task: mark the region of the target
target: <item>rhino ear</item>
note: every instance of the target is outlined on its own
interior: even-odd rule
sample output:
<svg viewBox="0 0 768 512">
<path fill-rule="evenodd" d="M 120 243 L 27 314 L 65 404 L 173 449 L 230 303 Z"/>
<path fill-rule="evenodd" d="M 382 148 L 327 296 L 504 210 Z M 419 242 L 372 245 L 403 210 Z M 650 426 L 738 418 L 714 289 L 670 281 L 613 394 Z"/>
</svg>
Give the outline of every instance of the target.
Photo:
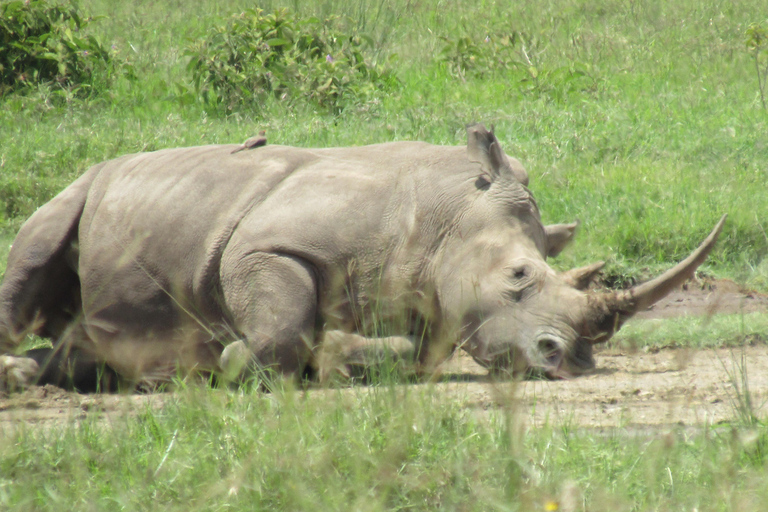
<svg viewBox="0 0 768 512">
<path fill-rule="evenodd" d="M 558 224 L 545 226 L 545 230 L 547 238 L 547 257 L 555 257 L 572 241 L 580 221 L 577 221 L 569 224 Z"/>
<path fill-rule="evenodd" d="M 599 273 L 606 264 L 602 261 L 583 267 L 570 270 L 561 275 L 566 283 L 579 290 L 586 290 L 592 281 Z"/>
<path fill-rule="evenodd" d="M 513 166 L 502 149 L 498 140 L 495 136 L 493 126 L 489 132 L 482 124 L 467 125 L 468 141 L 467 153 L 470 161 L 480 163 L 490 182 L 494 182 L 503 176 L 510 176 L 527 187 L 528 181 L 528 174 L 516 159 Z"/>
<path fill-rule="evenodd" d="M 480 163 L 483 171 L 487 174 L 491 182 L 498 176 L 498 168 L 494 166 L 491 155 L 491 147 L 498 144 L 493 131 L 488 131 L 483 124 L 467 125 L 468 144 L 467 149 L 468 157 L 470 161 Z"/>
<path fill-rule="evenodd" d="M 467 126 L 468 140 L 468 156 L 470 161 L 480 163 L 483 170 L 491 182 L 496 181 L 508 166 L 505 155 L 501 149 L 500 145 L 494 134 L 493 125 L 489 131 L 481 124 L 476 124 Z"/>
</svg>

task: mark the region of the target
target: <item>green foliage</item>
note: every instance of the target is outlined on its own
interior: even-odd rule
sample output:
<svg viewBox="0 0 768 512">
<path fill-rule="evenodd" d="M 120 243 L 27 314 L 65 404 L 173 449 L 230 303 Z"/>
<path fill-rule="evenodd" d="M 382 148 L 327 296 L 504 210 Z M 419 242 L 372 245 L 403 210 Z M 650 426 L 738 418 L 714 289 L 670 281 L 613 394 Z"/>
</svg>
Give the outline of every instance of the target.
<svg viewBox="0 0 768 512">
<path fill-rule="evenodd" d="M 483 38 L 474 38 L 468 35 L 450 36 L 440 36 L 444 44 L 438 56 L 438 61 L 445 64 L 450 74 L 465 81 L 468 76 L 481 79 L 496 77 L 508 78 L 522 91 L 561 99 L 569 93 L 595 90 L 596 80 L 592 78 L 586 65 L 575 61 L 568 62 L 564 65 L 548 66 L 539 57 L 544 51 L 540 44 L 540 39 L 524 32 L 496 30 L 490 32 Z"/>
<path fill-rule="evenodd" d="M 95 71 L 106 69 L 110 62 L 109 53 L 94 36 L 83 34 L 83 29 L 94 19 L 82 17 L 75 3 L 66 6 L 41 0 L 7 2 L 0 6 L 0 96 L 27 85 L 50 82 L 87 92 L 93 84 Z"/>
<path fill-rule="evenodd" d="M 765 189 L 767 116 L 756 104 L 755 63 L 745 48 L 745 31 L 762 7 L 760 0 L 726 4 L 662 1 L 618 3 L 602 0 L 592 3 L 562 0 L 546 3 L 490 3 L 479 8 L 467 0 L 437 4 L 402 0 L 324 0 L 320 2 L 269 1 L 259 4 L 268 12 L 289 5 L 293 20 L 325 19 L 337 12 L 352 16 L 337 20 L 340 33 L 373 33 L 375 46 L 364 44 L 366 62 L 396 54 L 398 86 L 374 92 L 364 105 L 345 93 L 339 102 L 348 108 L 335 115 L 287 85 L 278 93 L 246 90 L 252 99 L 228 109 L 205 104 L 191 84 L 190 57 L 184 50 L 191 38 L 203 41 L 232 14 L 243 10 L 240 0 L 188 3 L 83 1 L 80 8 L 103 18 L 86 28 L 108 44 L 113 60 L 129 61 L 142 80 L 112 79 L 106 94 L 90 95 L 83 101 L 54 82 L 0 98 L 0 229 L 14 232 L 28 216 L 92 164 L 130 152 L 191 145 L 240 142 L 260 129 L 268 129 L 270 142 L 309 147 L 358 145 L 397 140 L 420 140 L 436 144 L 463 145 L 466 122 L 494 122 L 504 150 L 524 163 L 531 176 L 531 186 L 547 224 L 582 219 L 578 240 L 553 262 L 560 270 L 603 258 L 617 283 L 652 275 L 690 253 L 724 212 L 729 214 L 726 229 L 704 269 L 763 290 L 768 287 L 767 195 Z M 461 79 L 439 53 L 447 43 L 439 34 L 456 40 L 465 34 L 482 51 L 495 44 L 496 63 L 469 64 Z M 506 35 L 511 47 L 501 47 Z"/>
<path fill-rule="evenodd" d="M 463 78 L 469 73 L 482 77 L 501 71 L 516 70 L 520 67 L 516 51 L 519 35 L 513 31 L 509 34 L 487 35 L 479 43 L 472 37 L 467 35 L 447 36 L 439 37 L 445 43 L 438 56 L 438 60 L 445 63 L 452 75 Z"/>
<path fill-rule="evenodd" d="M 336 114 L 351 104 L 363 104 L 373 99 L 376 91 L 387 88 L 395 83 L 394 75 L 374 63 L 371 38 L 354 30 L 345 30 L 343 17 L 333 17 L 322 20 L 313 17 L 301 19 L 285 9 L 276 10 L 270 15 L 259 9 L 250 9 L 231 18 L 225 26 L 213 27 L 205 38 L 192 43 L 185 53 L 191 58 L 188 67 L 192 74 L 195 87 L 208 103 L 222 107 L 227 113 L 250 106 L 255 107 L 269 96 L 290 102 L 303 98 Z"/>
<path fill-rule="evenodd" d="M 768 81 L 768 22 L 762 24 L 752 23 L 746 31 L 746 45 L 748 50 L 753 56 L 758 87 L 763 108 L 768 110 L 766 102 L 766 84 Z"/>
</svg>

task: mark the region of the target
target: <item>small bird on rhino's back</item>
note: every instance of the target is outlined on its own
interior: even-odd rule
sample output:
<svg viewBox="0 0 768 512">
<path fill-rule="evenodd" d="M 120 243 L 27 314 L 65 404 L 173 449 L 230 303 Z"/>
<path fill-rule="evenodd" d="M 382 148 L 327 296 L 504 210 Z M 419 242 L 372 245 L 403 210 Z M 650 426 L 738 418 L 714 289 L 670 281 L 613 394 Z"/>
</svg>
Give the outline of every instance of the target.
<svg viewBox="0 0 768 512">
<path fill-rule="evenodd" d="M 267 144 L 266 131 L 262 129 L 257 135 L 248 139 L 240 146 L 231 152 L 233 154 L 243 150 L 247 150 L 252 149 L 263 146 Z"/>
</svg>

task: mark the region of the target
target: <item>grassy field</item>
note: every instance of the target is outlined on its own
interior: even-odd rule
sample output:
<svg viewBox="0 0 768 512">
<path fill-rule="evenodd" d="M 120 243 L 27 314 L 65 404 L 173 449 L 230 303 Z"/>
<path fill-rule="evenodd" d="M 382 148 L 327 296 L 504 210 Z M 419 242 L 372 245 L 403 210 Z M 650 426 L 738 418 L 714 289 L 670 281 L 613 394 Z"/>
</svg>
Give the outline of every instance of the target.
<svg viewBox="0 0 768 512">
<path fill-rule="evenodd" d="M 290 390 L 268 394 L 191 388 L 165 398 L 162 408 L 147 407 L 135 417 L 64 422 L 56 427 L 23 429 L 0 445 L 0 502 L 4 510 L 471 510 L 531 511 L 698 510 L 764 510 L 768 494 L 766 466 L 767 428 L 759 423 L 746 428 L 733 425 L 706 426 L 696 429 L 583 431 L 566 423 L 530 429 L 518 422 L 513 399 L 497 410 L 475 411 L 459 397 L 449 402 L 428 386 L 384 386 L 361 390 L 331 390 L 311 397 Z"/>
<path fill-rule="evenodd" d="M 763 192 L 768 160 L 768 115 L 761 106 L 753 63 L 744 43 L 747 25 L 759 20 L 759 3 L 742 2 L 722 8 L 718 3 L 682 2 L 676 3 L 548 2 L 510 7 L 487 1 L 480 10 L 460 2 L 320 2 L 314 7 L 266 2 L 264 8 L 288 5 L 303 15 L 352 14 L 360 27 L 373 35 L 379 61 L 389 61 L 401 85 L 337 116 L 324 113 L 312 105 L 269 100 L 239 108 L 227 115 L 211 111 L 178 86 L 191 86 L 183 50 L 215 24 L 244 8 L 248 4 L 228 1 L 196 5 L 138 2 L 124 7 L 96 0 L 82 2 L 82 11 L 106 16 L 88 27 L 111 49 L 115 61 L 130 63 L 138 80 L 116 78 L 108 90 L 83 102 L 49 88 L 4 98 L 0 119 L 0 226 L 12 233 L 28 215 L 90 165 L 124 153 L 175 146 L 240 141 L 265 127 L 272 142 L 304 146 L 353 145 L 395 140 L 423 140 L 439 144 L 465 144 L 464 124 L 475 121 L 494 123 L 506 151 L 526 163 L 545 222 L 580 220 L 584 223 L 578 241 L 559 261 L 565 267 L 601 258 L 609 261 L 609 274 L 641 274 L 679 259 L 700 241 L 723 213 L 730 214 L 725 234 L 705 269 L 767 288 L 768 200 Z M 450 42 L 468 36 L 476 47 L 514 32 L 521 42 L 501 59 L 505 65 L 456 73 L 440 51 Z"/>
<path fill-rule="evenodd" d="M 557 0 L 523 3 L 453 0 L 348 0 L 260 2 L 262 8 L 288 7 L 301 16 L 349 15 L 352 26 L 371 35 L 376 60 L 391 67 L 400 84 L 333 115 L 309 103 L 268 99 L 224 113 L 195 98 L 184 50 L 211 28 L 253 4 L 231 0 L 183 2 L 81 0 L 82 12 L 100 17 L 87 28 L 109 48 L 114 60 L 131 66 L 136 79 L 116 74 L 105 89 L 84 99 L 53 86 L 40 86 L 0 98 L 0 272 L 14 234 L 25 218 L 91 165 L 125 153 L 188 145 L 239 142 L 265 128 L 272 143 L 306 146 L 356 145 L 397 140 L 418 140 L 451 145 L 465 144 L 464 125 L 475 120 L 494 125 L 505 150 L 525 163 L 545 222 L 583 221 L 577 241 L 554 263 L 559 269 L 606 259 L 608 276 L 617 281 L 649 276 L 685 256 L 726 212 L 730 216 L 720 242 L 701 271 L 768 291 L 768 114 L 761 104 L 754 63 L 744 44 L 747 27 L 768 17 L 764 2 Z M 187 389 L 135 417 L 106 422 L 92 417 L 50 429 L 23 428 L 0 436 L 0 509 L 7 510 L 434 510 L 765 510 L 768 499 L 768 424 L 735 418 L 732 424 L 631 434 L 622 429 L 597 433 L 559 424 L 531 431 L 518 424 L 513 405 L 479 413 L 460 402 L 446 403 L 428 387 L 383 385 L 351 394 L 329 390 L 320 401 L 289 390 L 267 395 L 247 390 Z M 693 322 L 632 327 L 623 338 L 662 347 L 672 339 L 707 337 L 696 346 L 715 345 L 732 335 L 766 334 L 765 319 L 730 318 L 700 325 Z M 456 45 L 463 37 L 479 53 L 514 33 L 517 43 L 492 66 L 476 66 Z"/>
</svg>

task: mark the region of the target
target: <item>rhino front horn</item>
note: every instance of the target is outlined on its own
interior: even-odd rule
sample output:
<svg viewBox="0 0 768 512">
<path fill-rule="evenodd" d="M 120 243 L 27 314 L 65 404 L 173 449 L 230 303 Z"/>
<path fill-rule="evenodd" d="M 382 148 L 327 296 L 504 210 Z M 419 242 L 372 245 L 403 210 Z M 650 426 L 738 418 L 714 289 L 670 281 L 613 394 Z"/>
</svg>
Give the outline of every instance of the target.
<svg viewBox="0 0 768 512">
<path fill-rule="evenodd" d="M 727 215 L 724 215 L 701 245 L 686 258 L 675 266 L 656 278 L 627 290 L 602 294 L 592 297 L 590 308 L 592 329 L 592 341 L 596 343 L 607 341 L 621 326 L 628 319 L 636 313 L 644 310 L 663 298 L 691 278 L 696 270 L 705 260 L 713 248 L 723 228 Z"/>
</svg>

